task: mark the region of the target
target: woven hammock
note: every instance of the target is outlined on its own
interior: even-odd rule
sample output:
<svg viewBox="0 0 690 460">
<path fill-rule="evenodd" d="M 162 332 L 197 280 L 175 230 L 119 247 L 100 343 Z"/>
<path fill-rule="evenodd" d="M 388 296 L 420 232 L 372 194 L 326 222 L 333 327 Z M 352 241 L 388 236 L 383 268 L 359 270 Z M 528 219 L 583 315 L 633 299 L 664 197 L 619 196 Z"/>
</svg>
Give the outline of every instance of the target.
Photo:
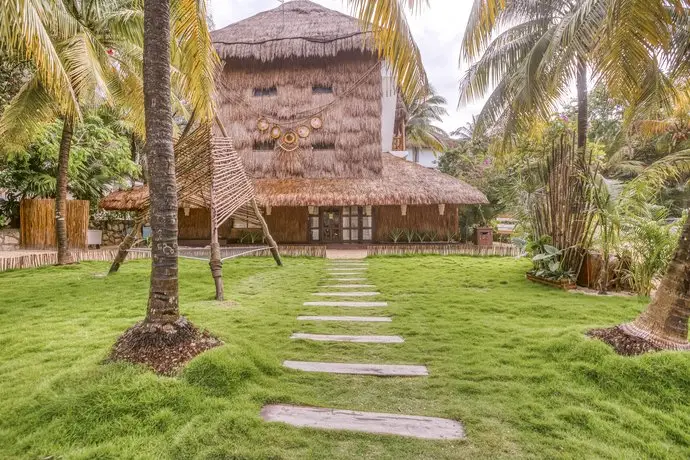
<svg viewBox="0 0 690 460">
<path fill-rule="evenodd" d="M 234 147 L 230 138 L 212 135 L 210 124 L 202 124 L 182 138 L 175 146 L 175 162 L 178 202 L 180 207 L 215 209 L 215 226 L 219 227 L 236 213 L 240 208 L 245 207 L 249 214 L 254 212 L 250 204 L 254 197 L 254 188 L 245 171 L 238 154 Z M 149 208 L 148 196 L 143 207 L 143 212 L 148 212 Z"/>
<path fill-rule="evenodd" d="M 206 208 L 211 211 L 211 248 L 178 248 L 178 256 L 185 258 L 209 260 L 213 277 L 216 283 L 216 298 L 221 301 L 223 297 L 222 276 L 222 261 L 242 255 L 266 249 L 270 249 L 277 264 L 282 265 L 277 246 L 270 233 L 256 202 L 254 188 L 244 169 L 242 162 L 229 137 L 213 135 L 211 125 L 201 123 L 195 130 L 184 133 L 174 147 L 178 203 L 180 207 Z M 218 241 L 218 228 L 240 210 L 244 216 L 253 216 L 250 220 L 257 223 L 262 227 L 268 246 L 245 248 L 220 248 Z M 134 239 L 150 210 L 150 202 L 147 196 L 134 229 L 120 246 L 120 250 L 111 268 L 111 273 L 117 270 L 134 243 Z M 221 131 L 225 131 L 219 121 Z"/>
</svg>

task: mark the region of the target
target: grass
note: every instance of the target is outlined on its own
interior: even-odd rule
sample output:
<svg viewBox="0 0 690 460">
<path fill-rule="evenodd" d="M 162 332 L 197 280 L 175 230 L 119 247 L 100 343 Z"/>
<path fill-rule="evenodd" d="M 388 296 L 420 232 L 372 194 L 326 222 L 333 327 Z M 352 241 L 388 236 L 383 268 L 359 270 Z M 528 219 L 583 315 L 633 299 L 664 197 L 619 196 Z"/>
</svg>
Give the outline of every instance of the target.
<svg viewBox="0 0 690 460">
<path fill-rule="evenodd" d="M 158 377 L 140 367 L 122 364 L 101 364 L 118 335 L 143 316 L 148 285 L 148 261 L 128 262 L 115 277 L 100 278 L 93 275 L 107 271 L 106 263 L 83 263 L 77 266 L 0 273 L 0 458 L 67 458 L 72 459 L 145 458 L 329 459 L 370 458 L 440 459 L 487 458 L 690 458 L 690 354 L 668 352 L 633 358 L 618 357 L 604 344 L 584 337 L 585 330 L 630 320 L 644 307 L 646 299 L 589 297 L 554 290 L 524 281 L 525 262 L 511 259 L 424 256 L 371 259 L 368 278 L 391 304 L 387 309 L 358 310 L 301 306 L 316 290 L 325 272 L 325 260 L 289 258 L 281 270 L 264 258 L 235 259 L 225 264 L 226 304 L 212 302 L 213 286 L 206 263 L 181 261 L 181 309 L 195 324 L 209 329 L 227 343 L 193 360 L 179 378 Z M 345 432 L 328 432 L 263 423 L 258 415 L 263 404 L 277 402 L 370 411 L 437 416 L 463 420 L 469 438 L 465 441 L 439 442 Z M 426 364 L 432 374 L 427 378 L 383 378 L 303 373 L 280 368 L 283 359 Z M 405 344 L 336 344 L 290 341 L 291 332 L 379 334 L 403 335 Z M 297 314 L 385 314 L 393 315 L 393 323 L 297 323 Z"/>
</svg>

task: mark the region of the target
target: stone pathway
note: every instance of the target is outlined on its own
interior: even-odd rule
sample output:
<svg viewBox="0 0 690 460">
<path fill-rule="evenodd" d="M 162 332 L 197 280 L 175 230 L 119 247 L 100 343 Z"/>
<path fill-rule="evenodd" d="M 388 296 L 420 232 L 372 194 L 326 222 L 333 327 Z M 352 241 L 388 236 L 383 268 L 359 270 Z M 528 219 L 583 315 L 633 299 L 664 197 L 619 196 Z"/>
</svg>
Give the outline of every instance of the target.
<svg viewBox="0 0 690 460">
<path fill-rule="evenodd" d="M 296 320 L 303 321 L 332 321 L 355 322 L 392 322 L 392 318 L 388 317 L 375 317 L 371 316 L 369 317 L 347 316 L 298 316 Z"/>
<path fill-rule="evenodd" d="M 346 430 L 440 440 L 449 439 L 464 439 L 465 435 L 463 425 L 457 421 L 432 417 L 363 412 L 325 408 L 304 407 L 287 405 L 266 405 L 260 413 L 266 422 L 280 422 L 299 427 L 306 427 L 330 430 Z M 366 375 L 380 377 L 404 377 L 417 378 L 429 375 L 428 369 L 422 365 L 365 363 L 340 363 L 285 360 L 283 366 L 290 369 L 308 372 L 339 374 Z M 364 291 L 355 289 L 375 289 L 376 285 L 366 284 L 367 262 L 359 259 L 339 259 L 340 253 L 326 270 L 331 277 L 321 287 L 325 289 L 354 289 L 350 291 L 314 292 L 313 296 L 346 298 L 371 297 L 381 295 L 375 290 Z M 296 332 L 291 335 L 291 339 L 324 342 L 342 342 L 362 344 L 401 344 L 405 342 L 404 337 L 387 335 L 343 335 Z M 388 308 L 388 302 L 378 302 L 349 300 L 339 301 L 304 301 L 303 306 L 314 307 L 357 308 Z M 312 316 L 297 316 L 297 321 L 384 322 L 392 322 L 392 318 L 384 316 Z M 358 281 L 362 284 L 333 284 Z"/>
<path fill-rule="evenodd" d="M 389 303 L 385 302 L 369 302 L 361 301 L 363 302 L 353 301 L 325 301 L 321 302 L 317 301 L 315 302 L 304 302 L 303 305 L 306 306 L 314 306 L 337 307 L 367 308 L 378 307 L 387 307 Z"/>
<path fill-rule="evenodd" d="M 312 295 L 316 296 L 337 297 L 364 297 L 377 296 L 381 294 L 378 292 L 368 292 L 364 291 L 362 292 L 354 291 L 352 292 L 325 292 L 313 293 Z"/>
<path fill-rule="evenodd" d="M 347 288 L 374 288 L 375 286 L 376 285 L 364 284 L 334 284 L 332 285 L 324 285 L 321 287 L 328 288 L 336 288 L 340 289 Z"/>
<path fill-rule="evenodd" d="M 378 364 L 347 363 L 309 362 L 285 360 L 283 364 L 287 368 L 311 372 L 331 373 L 338 374 L 373 375 L 378 376 L 400 376 L 404 377 L 419 376 L 429 376 L 426 366 L 414 365 Z"/>
<path fill-rule="evenodd" d="M 293 333 L 291 337 L 293 339 L 297 339 L 328 342 L 340 342 L 363 343 L 403 343 L 404 339 L 398 336 L 366 336 L 344 335 L 315 334 L 301 333 Z"/>
<path fill-rule="evenodd" d="M 450 420 L 432 417 L 412 416 L 393 414 L 363 412 L 282 405 L 269 405 L 262 408 L 261 415 L 264 420 L 287 423 L 294 426 L 333 430 L 344 430 L 381 434 L 387 434 L 437 440 L 463 439 L 465 436 L 463 427 L 460 423 Z"/>
</svg>

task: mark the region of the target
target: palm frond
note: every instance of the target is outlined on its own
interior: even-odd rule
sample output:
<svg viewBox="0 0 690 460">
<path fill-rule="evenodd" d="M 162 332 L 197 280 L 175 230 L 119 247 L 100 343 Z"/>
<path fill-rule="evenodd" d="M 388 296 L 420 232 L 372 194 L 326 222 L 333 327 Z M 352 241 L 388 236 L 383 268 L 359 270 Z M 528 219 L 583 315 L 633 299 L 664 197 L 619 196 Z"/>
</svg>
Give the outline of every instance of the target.
<svg viewBox="0 0 690 460">
<path fill-rule="evenodd" d="M 68 73 L 63 64 L 58 52 L 55 40 L 68 35 L 71 31 L 72 21 L 62 21 L 58 24 L 58 19 L 66 17 L 66 12 L 61 8 L 62 2 L 47 2 L 40 0 L 0 0 L 0 46 L 6 51 L 24 59 L 31 61 L 35 68 L 45 92 L 52 95 L 54 101 L 61 107 L 63 112 L 75 116 L 80 116 L 78 100 L 70 84 Z"/>
<path fill-rule="evenodd" d="M 4 140 L 1 144 L 0 153 L 12 155 L 23 152 L 24 148 L 34 137 L 44 123 L 55 118 L 58 108 L 54 102 L 54 97 L 45 89 L 37 74 L 26 83 L 5 109 L 0 120 L 0 139 Z"/>
<path fill-rule="evenodd" d="M 405 100 L 409 102 L 415 94 L 428 86 L 428 81 L 421 54 L 409 28 L 404 9 L 398 0 L 347 0 L 353 12 L 361 20 L 363 29 L 372 32 L 374 41 L 379 57 L 387 62 L 391 69 Z M 408 6 L 415 8 L 421 4 L 421 0 L 408 0 Z"/>
<path fill-rule="evenodd" d="M 207 22 L 206 0 L 174 0 L 171 5 L 171 34 L 173 38 L 171 49 L 172 56 L 171 61 L 185 77 L 180 83 L 179 89 L 194 110 L 200 120 L 211 120 L 214 113 L 214 102 L 215 78 L 220 62 L 212 43 Z"/>
</svg>

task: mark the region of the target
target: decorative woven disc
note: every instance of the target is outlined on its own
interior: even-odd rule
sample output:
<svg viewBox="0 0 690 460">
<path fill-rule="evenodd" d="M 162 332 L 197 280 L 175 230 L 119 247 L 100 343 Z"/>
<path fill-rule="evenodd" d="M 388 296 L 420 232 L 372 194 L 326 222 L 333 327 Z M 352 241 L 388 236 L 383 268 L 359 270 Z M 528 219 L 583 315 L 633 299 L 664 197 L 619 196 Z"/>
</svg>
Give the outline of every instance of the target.
<svg viewBox="0 0 690 460">
<path fill-rule="evenodd" d="M 270 125 L 267 119 L 262 117 L 257 122 L 257 127 L 259 131 L 263 132 L 267 131 L 270 127 Z"/>
<path fill-rule="evenodd" d="M 297 130 L 297 134 L 302 138 L 306 138 L 310 135 L 311 131 L 309 127 L 305 126 L 299 126 Z"/>
<path fill-rule="evenodd" d="M 298 138 L 294 131 L 288 131 L 283 135 L 282 142 L 283 143 L 287 145 L 291 145 L 297 143 Z"/>
<path fill-rule="evenodd" d="M 281 137 L 282 133 L 282 129 L 278 126 L 274 126 L 270 131 L 270 135 L 273 139 L 277 139 Z"/>
<path fill-rule="evenodd" d="M 310 121 L 310 125 L 313 129 L 317 130 L 321 128 L 323 125 L 323 123 L 320 117 L 312 117 Z"/>
</svg>

